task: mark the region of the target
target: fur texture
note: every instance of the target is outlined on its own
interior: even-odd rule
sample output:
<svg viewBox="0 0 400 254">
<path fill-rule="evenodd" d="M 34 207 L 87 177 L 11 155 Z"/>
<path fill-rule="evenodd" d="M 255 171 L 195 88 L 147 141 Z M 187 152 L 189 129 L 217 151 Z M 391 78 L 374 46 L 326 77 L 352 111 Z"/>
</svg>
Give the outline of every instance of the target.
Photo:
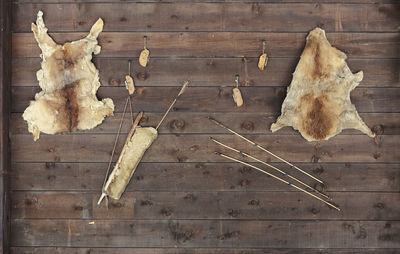
<svg viewBox="0 0 400 254">
<path fill-rule="evenodd" d="M 112 100 L 108 98 L 101 101 L 96 98 L 96 93 L 100 85 L 99 78 L 99 72 L 91 61 L 93 52 L 95 54 L 100 53 L 100 46 L 98 45 L 97 38 L 103 27 L 103 21 L 100 19 L 95 23 L 86 37 L 78 41 L 68 42 L 63 45 L 56 44 L 53 40 L 47 33 L 47 29 L 43 21 L 43 14 L 40 10 L 37 15 L 36 25 L 32 23 L 31 28 L 37 42 L 42 51 L 41 57 L 42 61 L 41 65 L 42 69 L 37 72 L 37 78 L 42 91 L 35 95 L 35 100 L 30 103 L 23 115 L 23 119 L 27 121 L 28 125 L 28 130 L 33 134 L 35 142 L 39 137 L 40 132 L 51 134 L 91 129 L 101 123 L 105 117 L 113 114 L 114 109 L 114 105 Z"/>
<path fill-rule="evenodd" d="M 271 125 L 271 131 L 274 132 L 285 126 L 292 126 L 295 130 L 299 130 L 302 136 L 309 141 L 313 141 L 326 140 L 336 135 L 346 128 L 354 128 L 359 130 L 371 137 L 375 136 L 362 120 L 358 114 L 355 107 L 350 100 L 350 93 L 361 81 L 363 77 L 363 71 L 353 74 L 345 62 L 346 54 L 331 46 L 326 38 L 324 30 L 316 27 L 307 37 L 306 44 L 299 62 L 293 75 L 293 79 L 287 91 L 287 95 L 282 105 L 281 114 L 276 123 Z"/>
</svg>

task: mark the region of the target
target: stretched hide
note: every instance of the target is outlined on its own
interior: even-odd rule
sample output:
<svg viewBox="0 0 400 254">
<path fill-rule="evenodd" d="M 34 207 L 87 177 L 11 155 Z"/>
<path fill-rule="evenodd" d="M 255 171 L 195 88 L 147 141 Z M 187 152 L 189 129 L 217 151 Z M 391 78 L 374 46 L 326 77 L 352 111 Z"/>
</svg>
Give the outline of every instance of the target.
<svg viewBox="0 0 400 254">
<path fill-rule="evenodd" d="M 301 134 L 306 140 L 311 141 L 327 140 L 341 132 L 342 129 L 351 128 L 357 129 L 371 137 L 375 136 L 362 120 L 358 114 L 355 107 L 350 100 L 350 93 L 361 81 L 363 77 L 363 71 L 353 74 L 345 62 L 347 56 L 342 52 L 331 46 L 326 38 L 324 30 L 316 28 L 307 36 L 306 45 L 303 51 L 299 62 L 293 75 L 293 79 L 287 90 L 287 95 L 282 105 L 281 114 L 276 123 L 271 125 L 271 131 L 274 132 L 285 126 L 292 126 L 295 130 L 299 130 Z"/>
<path fill-rule="evenodd" d="M 96 98 L 96 93 L 100 85 L 99 78 L 99 72 L 91 61 L 93 52 L 95 54 L 100 53 L 100 47 L 96 39 L 103 28 L 103 22 L 101 18 L 95 23 L 86 37 L 80 40 L 68 42 L 63 45 L 56 44 L 53 40 L 47 33 L 47 29 L 43 21 L 43 14 L 40 10 L 37 15 L 36 25 L 32 23 L 31 28 L 42 52 L 41 56 L 42 60 L 41 67 L 42 69 L 37 72 L 37 78 L 42 91 L 35 95 L 35 100 L 30 102 L 22 117 L 28 124 L 28 130 L 33 134 L 35 142 L 39 137 L 40 132 L 51 134 L 91 129 L 101 123 L 105 117 L 113 114 L 114 109 L 114 105 L 112 100 L 108 98 L 101 101 Z"/>
</svg>

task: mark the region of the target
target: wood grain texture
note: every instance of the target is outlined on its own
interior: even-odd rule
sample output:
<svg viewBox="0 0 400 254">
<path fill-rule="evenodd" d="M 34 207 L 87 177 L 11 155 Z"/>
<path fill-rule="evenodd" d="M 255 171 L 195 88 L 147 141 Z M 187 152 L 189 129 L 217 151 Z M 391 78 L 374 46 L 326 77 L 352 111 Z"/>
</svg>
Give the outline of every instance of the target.
<svg viewBox="0 0 400 254">
<path fill-rule="evenodd" d="M 10 153 L 9 126 L 10 112 L 11 105 L 10 100 L 11 74 L 11 18 L 11 12 L 12 9 L 10 1 L 1 1 L 0 4 L 0 253 L 8 253 L 10 224 L 9 221 L 9 207 L 8 178 L 7 176 L 11 166 Z"/>
<path fill-rule="evenodd" d="M 288 249 L 286 248 L 282 249 L 260 248 L 259 249 L 253 248 L 174 248 L 79 248 L 57 247 L 14 247 L 10 249 L 10 254 L 91 254 L 89 253 L 106 254 L 115 253 L 116 250 L 120 254 L 241 254 L 245 253 L 250 254 L 263 254 L 267 253 L 274 254 L 297 254 L 301 253 L 314 254 L 321 254 L 321 248 L 315 249 L 308 248 L 306 249 Z M 398 254 L 398 249 L 391 249 L 387 248 L 383 249 L 368 249 L 364 248 L 356 249 L 329 249 L 325 248 L 322 253 L 327 254 L 333 253 L 338 254 Z"/>
<path fill-rule="evenodd" d="M 312 161 L 329 162 L 369 162 L 373 163 L 380 162 L 391 162 L 396 163 L 400 162 L 400 155 L 394 152 L 398 147 L 400 136 L 394 135 L 384 139 L 377 145 L 374 140 L 364 135 L 340 135 L 333 138 L 328 142 L 314 143 L 307 142 L 299 135 L 246 135 L 251 139 L 277 154 L 294 162 L 308 162 Z M 107 162 L 110 156 L 115 135 L 88 135 L 42 135 L 38 141 L 34 142 L 31 135 L 20 135 L 12 137 L 12 160 L 16 162 Z M 171 135 L 160 135 L 143 157 L 142 162 L 223 162 L 228 160 L 214 154 L 214 151 L 226 151 L 208 139 L 210 135 Z M 231 135 L 212 135 L 215 139 L 251 154 L 256 157 L 276 161 L 274 158 Z M 116 155 L 121 151 L 122 141 L 116 150 Z"/>
<path fill-rule="evenodd" d="M 29 4 L 34 3 L 94 3 L 98 2 L 105 3 L 145 3 L 182 3 L 189 3 L 187 2 L 196 3 L 257 3 L 279 3 L 283 4 L 288 3 L 314 3 L 315 5 L 315 0 L 253 0 L 167 0 L 169 1 L 161 0 L 106 0 L 108 1 L 102 0 L 12 0 L 12 2 L 17 3 L 25 3 Z M 320 0 L 317 2 L 326 3 L 342 3 L 349 4 L 347 3 L 366 4 L 379 4 L 383 3 L 394 4 L 398 3 L 397 0 Z"/>
<path fill-rule="evenodd" d="M 400 9 L 397 5 L 383 4 L 378 5 L 342 4 L 300 4 L 296 3 L 283 5 L 279 3 L 236 4 L 214 3 L 182 3 L 139 3 L 59 4 L 56 9 L 52 5 L 44 4 L 31 4 L 15 5 L 14 12 L 13 32 L 31 32 L 30 25 L 27 19 L 34 23 L 36 14 L 41 9 L 44 13 L 44 18 L 51 32 L 72 31 L 89 31 L 93 23 L 101 16 L 105 23 L 104 31 L 141 31 L 145 32 L 160 31 L 228 31 L 232 32 L 241 31 L 247 32 L 251 31 L 264 32 L 307 32 L 312 28 L 318 26 L 329 32 L 397 32 L 400 25 Z"/>
<path fill-rule="evenodd" d="M 261 53 L 262 48 L 261 41 L 265 39 L 268 43 L 266 50 L 270 57 L 298 57 L 304 48 L 306 33 L 292 33 L 250 32 L 130 32 L 104 32 L 99 35 L 99 44 L 103 49 L 98 57 L 138 57 L 143 47 L 143 36 L 148 36 L 148 47 L 151 52 L 151 57 L 258 57 Z M 348 57 L 371 58 L 400 58 L 398 49 L 400 38 L 397 33 L 327 33 L 327 37 L 331 44 L 346 53 Z M 13 46 L 12 51 L 14 57 L 36 57 L 40 55 L 40 51 L 32 33 L 14 33 L 12 37 Z M 87 33 L 50 33 L 54 40 L 61 43 L 86 37 Z"/>
<path fill-rule="evenodd" d="M 174 106 L 173 110 L 177 112 L 219 112 L 276 113 L 280 112 L 282 103 L 286 95 L 286 91 L 287 87 L 241 87 L 240 89 L 245 102 L 243 106 L 239 108 L 235 107 L 232 97 L 232 87 L 189 87 L 185 93 Z M 351 101 L 356 107 L 358 112 L 363 113 L 398 113 L 400 108 L 400 88 L 356 88 L 351 94 Z M 137 112 L 141 111 L 162 113 L 166 110 L 176 95 L 179 91 L 179 87 L 137 87 L 136 92 L 133 97 L 133 110 Z M 11 94 L 14 99 L 11 104 L 11 112 L 23 112 L 34 97 L 35 93 L 40 91 L 40 87 L 12 87 Z M 128 93 L 124 87 L 100 87 L 97 94 L 98 98 L 111 98 L 114 102 L 115 108 L 115 112 L 123 112 L 125 99 Z"/>
<path fill-rule="evenodd" d="M 293 248 L 317 248 L 321 246 L 325 248 L 363 248 L 367 245 L 371 248 L 400 248 L 399 235 L 400 223 L 396 221 L 277 221 L 205 220 L 96 220 L 94 225 L 89 224 L 90 220 L 12 220 L 12 246 L 48 246 L 55 245 L 65 247 L 151 247 L 202 247 L 205 241 L 211 246 L 227 248 L 238 247 L 244 248 L 248 247 Z M 303 241 L 299 241 L 300 237 Z"/>
<path fill-rule="evenodd" d="M 141 163 L 127 188 L 127 192 L 138 191 L 148 192 L 155 191 L 161 191 L 166 192 L 171 191 L 184 192 L 223 191 L 235 192 L 251 191 L 260 192 L 281 191 L 284 187 L 280 182 L 275 181 L 248 167 L 235 163 L 217 163 Z M 107 168 L 107 163 L 64 163 L 50 161 L 37 163 L 14 163 L 10 179 L 12 191 L 58 191 L 62 192 L 79 191 L 95 192 L 97 194 L 101 188 Z M 394 164 L 338 163 L 298 163 L 297 165 L 308 172 L 320 178 L 327 183 L 327 190 L 337 192 L 400 192 L 400 164 Z M 313 187 L 315 182 L 294 170 L 290 170 L 284 163 L 274 163 L 272 164 L 302 180 Z M 295 191 L 294 189 L 286 188 L 287 191 Z"/>
<path fill-rule="evenodd" d="M 157 58 L 152 57 L 146 68 L 141 67 L 137 62 L 137 58 L 132 58 L 133 64 L 132 72 L 136 86 L 180 86 L 181 80 L 191 80 L 190 86 L 234 86 L 235 73 L 240 75 L 240 86 L 257 86 L 255 87 L 267 86 L 271 87 L 280 86 L 285 86 L 291 83 L 291 75 L 287 74 L 294 72 L 296 66 L 299 58 L 269 58 L 268 63 L 268 67 L 263 72 L 256 68 L 258 58 L 192 58 L 188 59 L 184 58 L 173 59 Z M 348 65 L 353 72 L 363 70 L 364 78 L 358 87 L 400 87 L 400 71 L 398 67 L 400 64 L 400 59 L 352 59 L 348 59 Z M 116 58 L 99 58 L 95 57 L 94 62 L 100 72 L 100 81 L 103 86 L 123 86 L 124 77 L 128 72 L 128 59 Z M 40 67 L 40 58 L 13 58 L 12 86 L 37 86 L 36 73 Z"/>
<path fill-rule="evenodd" d="M 224 113 L 171 112 L 158 130 L 162 134 L 199 134 L 204 133 L 223 134 L 227 134 L 227 131 L 208 120 L 208 117 L 211 116 L 243 134 L 252 134 L 275 135 L 269 129 L 272 123 L 276 121 L 279 113 L 230 113 L 229 115 Z M 398 120 L 400 117 L 400 113 L 361 113 L 360 115 L 363 120 L 372 130 L 380 135 L 400 135 L 400 124 Z M 122 113 L 115 113 L 114 117 L 107 117 L 102 124 L 93 129 L 89 130 L 74 132 L 81 134 L 116 134 L 120 124 Z M 11 115 L 10 128 L 11 135 L 29 134 L 26 121 L 23 120 L 21 113 L 15 113 Z M 145 113 L 140 124 L 148 126 L 156 126 L 162 117 L 162 113 Z M 126 135 L 131 129 L 130 115 L 128 113 L 124 118 L 121 133 Z M 279 130 L 278 134 L 298 135 L 297 131 L 290 127 L 286 127 Z M 342 132 L 343 134 L 364 135 L 362 132 L 354 129 L 347 129 Z"/>
<path fill-rule="evenodd" d="M 351 254 L 398 254 L 400 247 L 400 158 L 399 154 L 400 134 L 400 69 L 399 2 L 391 0 L 291 0 L 165 0 L 13 0 L 13 8 L 12 61 L 12 73 L 10 130 L 12 165 L 9 178 L 12 208 L 10 254 L 87 254 L 91 253 L 192 254 L 259 254 L 263 253 L 284 254 Z M 92 130 L 60 135 L 43 135 L 34 143 L 21 115 L 38 90 L 36 71 L 40 68 L 39 49 L 29 28 L 39 9 L 43 11 L 50 34 L 60 43 L 85 37 L 94 20 L 101 16 L 105 22 L 104 31 L 98 39 L 103 51 L 94 58 L 102 86 L 97 94 L 99 98 L 111 97 L 116 105 L 116 113 Z M 324 28 L 331 44 L 347 54 L 349 67 L 354 72 L 364 70 L 364 79 L 350 96 L 365 123 L 379 136 L 372 140 L 356 130 L 347 130 L 326 142 L 307 143 L 294 129 L 286 128 L 271 134 L 269 127 L 276 119 L 309 31 L 317 26 Z M 127 59 L 133 59 L 133 74 L 138 89 L 132 103 L 135 112 L 145 110 L 142 126 L 155 126 L 185 80 L 191 80 L 191 85 L 175 106 L 160 129 L 160 136 L 146 154 L 121 199 L 109 202 L 109 207 L 96 205 L 127 93 L 122 82 L 128 70 Z M 238 139 L 206 119 L 210 115 L 327 182 L 326 190 L 343 210 L 338 212 L 299 192 L 248 167 L 228 161 L 213 154 L 215 150 L 227 152 L 208 140 L 210 136 L 247 151 L 304 180 L 307 184 L 320 188 L 315 182 Z M 232 96 L 235 74 L 239 74 L 245 106 L 235 109 Z M 148 47 L 152 55 L 147 68 L 139 67 L 137 59 L 142 48 L 144 35 L 148 36 Z M 265 71 L 257 70 L 257 59 L 262 49 L 261 40 L 266 40 L 269 62 Z M 123 125 L 117 149 L 118 155 L 129 127 L 129 114 Z"/>
<path fill-rule="evenodd" d="M 74 193 L 30 192 L 20 192 L 12 194 L 11 213 L 12 219 L 131 219 L 141 220 L 162 219 L 220 219 L 257 220 L 362 220 L 400 220 L 400 203 L 391 201 L 398 199 L 398 193 L 373 193 L 347 192 L 343 193 L 329 192 L 335 203 L 339 205 L 342 211 L 338 212 L 319 201 L 300 192 L 174 192 L 134 192 L 124 193 L 120 200 L 109 200 L 108 207 L 104 204 L 96 205 L 100 194 L 100 190 L 96 193 L 78 192 Z M 291 188 L 287 186 L 282 186 L 281 191 L 286 191 Z M 273 180 L 264 178 L 266 184 Z"/>
</svg>

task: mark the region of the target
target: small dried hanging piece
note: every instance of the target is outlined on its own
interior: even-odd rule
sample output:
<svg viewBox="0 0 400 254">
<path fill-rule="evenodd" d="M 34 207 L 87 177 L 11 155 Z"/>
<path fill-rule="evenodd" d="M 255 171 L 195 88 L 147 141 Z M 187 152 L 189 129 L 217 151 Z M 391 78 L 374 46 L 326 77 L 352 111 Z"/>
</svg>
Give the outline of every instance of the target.
<svg viewBox="0 0 400 254">
<path fill-rule="evenodd" d="M 234 102 L 235 102 L 237 107 L 241 107 L 243 104 L 243 99 L 241 93 L 241 92 L 238 87 L 239 87 L 239 75 L 236 75 L 235 84 L 236 82 L 236 87 L 232 89 L 233 94 L 232 94 Z"/>
<path fill-rule="evenodd" d="M 258 67 L 260 70 L 264 70 L 267 64 L 268 60 L 267 54 L 265 52 L 266 46 L 266 42 L 264 39 L 262 42 L 263 46 L 263 50 L 261 55 L 260 55 L 258 63 Z"/>
<path fill-rule="evenodd" d="M 139 63 L 142 67 L 146 67 L 149 60 L 150 52 L 147 48 L 147 36 L 144 36 L 144 49 L 141 51 L 139 59 Z"/>
<path fill-rule="evenodd" d="M 130 60 L 128 61 L 129 67 L 129 72 L 128 72 L 129 74 L 125 76 L 125 82 L 124 82 L 127 89 L 129 93 L 129 95 L 132 95 L 135 91 L 135 86 L 134 81 L 131 75 L 131 65 L 132 61 Z"/>
<path fill-rule="evenodd" d="M 184 92 L 190 81 L 185 81 L 180 91 L 163 116 L 156 128 L 150 127 L 140 127 L 138 125 L 142 116 L 142 113 L 137 117 L 130 132 L 129 133 L 119 158 L 114 168 L 107 181 L 104 182 L 102 190 L 102 194 L 97 203 L 100 204 L 103 198 L 107 196 L 119 200 L 129 182 L 142 158 L 144 154 L 158 136 L 158 129 L 178 99 Z M 111 164 L 112 159 L 115 149 L 115 142 L 109 165 Z M 123 125 L 121 120 L 120 128 Z M 106 180 L 108 173 L 107 169 Z M 127 104 L 126 102 L 124 112 Z M 118 134 L 120 132 L 119 128 Z"/>
<path fill-rule="evenodd" d="M 268 163 L 254 157 L 242 151 L 235 148 L 229 146 L 211 137 L 210 136 L 211 141 L 219 145 L 237 153 L 241 155 L 249 158 L 253 160 L 271 168 L 283 175 L 283 177 L 288 179 L 286 180 L 251 164 L 246 162 L 229 156 L 216 151 L 216 154 L 227 159 L 237 162 L 243 165 L 248 166 L 261 172 L 294 188 L 301 191 L 314 198 L 339 211 L 341 211 L 339 207 L 331 202 L 324 199 L 332 200 L 329 196 L 321 192 L 307 184 L 297 178 L 274 166 Z M 296 166 L 276 155 L 263 147 L 252 141 L 248 139 L 226 126 L 216 120 L 212 118 L 208 118 L 213 122 L 219 126 L 227 130 L 237 136 L 254 146 L 283 162 L 306 175 L 323 184 L 323 182 L 317 178 L 313 176 Z M 297 185 L 292 183 L 291 180 L 295 181 L 304 187 L 300 187 Z"/>
</svg>

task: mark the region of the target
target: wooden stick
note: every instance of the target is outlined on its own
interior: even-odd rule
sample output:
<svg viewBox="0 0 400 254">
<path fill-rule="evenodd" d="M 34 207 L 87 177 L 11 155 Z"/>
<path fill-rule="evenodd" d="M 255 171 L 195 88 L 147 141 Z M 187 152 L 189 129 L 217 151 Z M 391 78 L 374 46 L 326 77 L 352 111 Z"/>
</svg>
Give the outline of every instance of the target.
<svg viewBox="0 0 400 254">
<path fill-rule="evenodd" d="M 284 162 L 290 166 L 291 167 L 296 169 L 306 175 L 312 178 L 322 184 L 324 184 L 324 182 L 308 173 L 297 166 L 289 162 L 278 156 L 266 149 L 254 142 L 241 135 L 233 130 L 214 119 L 210 117 L 208 117 L 209 119 L 210 120 L 219 126 L 227 130 L 237 136 L 248 142 L 254 146 L 255 146 L 265 152 L 266 152 L 272 156 L 283 162 Z"/>
<path fill-rule="evenodd" d="M 126 100 L 122 116 L 121 117 L 119 128 L 115 139 L 112 151 L 108 165 L 104 181 L 102 186 L 102 190 L 104 189 L 111 166 L 112 161 L 115 151 L 118 140 L 122 126 L 124 120 L 125 112 L 126 114 L 126 109 L 128 104 L 129 96 L 128 96 Z M 107 196 L 103 192 L 98 202 L 99 205 L 100 203 L 105 196 Z"/>
<path fill-rule="evenodd" d="M 317 199 L 331 207 L 336 209 L 336 210 L 340 211 L 340 208 L 329 202 L 324 200 L 317 196 L 285 180 L 281 178 L 263 170 L 255 166 L 240 160 L 234 158 L 224 154 L 218 152 L 214 152 L 219 155 L 221 155 L 220 156 L 228 159 L 242 164 L 248 166 L 257 170 L 272 177 L 276 179 L 303 192 Z"/>
<path fill-rule="evenodd" d="M 189 83 L 189 81 L 185 81 L 180 91 L 171 104 L 167 110 L 158 124 L 156 128 L 157 131 L 158 129 L 164 120 L 165 118 L 172 108 L 177 101 L 177 100 L 184 92 Z"/>
<path fill-rule="evenodd" d="M 304 186 L 309 189 L 313 191 L 330 200 L 332 200 L 329 196 L 308 185 L 300 180 L 287 173 L 272 165 L 254 157 L 242 151 L 238 150 L 223 143 L 211 137 L 210 138 L 211 140 L 216 143 L 222 146 L 240 154 L 250 158 L 267 166 L 277 171 L 287 177 L 291 178 L 291 179 L 296 181 Z"/>
<path fill-rule="evenodd" d="M 121 152 L 121 154 L 123 154 L 126 148 L 126 145 L 129 141 L 133 134 L 143 115 L 143 112 L 140 112 L 136 118 L 130 131 L 125 142 L 123 149 Z M 106 195 L 106 194 L 104 191 L 104 189 L 108 186 L 105 186 L 105 184 L 107 180 L 111 163 L 112 159 L 115 149 L 116 141 L 114 146 L 114 147 L 110 161 L 105 178 L 102 189 L 102 194 L 97 203 L 99 205 L 103 199 Z M 120 163 L 121 159 L 121 157 L 120 157 L 117 162 L 116 165 L 118 165 Z M 117 135 L 116 142 L 118 140 L 118 136 Z M 120 128 L 119 130 L 118 134 L 120 132 Z M 123 117 L 122 118 L 123 120 Z M 121 122 L 122 124 L 122 121 Z"/>
</svg>

